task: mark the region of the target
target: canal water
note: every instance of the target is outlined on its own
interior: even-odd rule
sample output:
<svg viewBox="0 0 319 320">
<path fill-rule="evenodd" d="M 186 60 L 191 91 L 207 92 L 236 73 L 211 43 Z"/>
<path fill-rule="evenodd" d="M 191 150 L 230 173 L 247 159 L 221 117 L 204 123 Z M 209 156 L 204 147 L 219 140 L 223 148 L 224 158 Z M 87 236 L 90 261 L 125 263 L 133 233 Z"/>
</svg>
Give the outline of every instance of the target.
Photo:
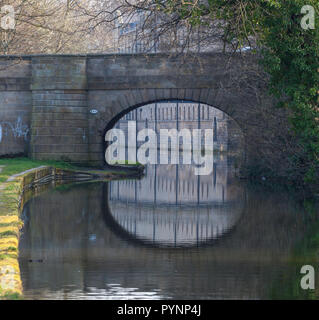
<svg viewBox="0 0 319 320">
<path fill-rule="evenodd" d="M 191 166 L 161 165 L 147 166 L 144 178 L 107 182 L 74 184 L 53 189 L 30 200 L 23 209 L 24 226 L 20 243 L 20 265 L 25 299 L 268 299 L 313 297 L 300 288 L 300 267 L 305 264 L 313 264 L 316 269 L 319 265 L 316 250 L 318 241 L 315 236 L 318 230 L 318 210 L 309 203 L 305 208 L 284 191 L 267 191 L 264 187 L 250 185 L 236 177 L 234 164 L 224 155 L 217 155 L 215 159 L 212 174 L 207 176 L 195 176 Z"/>
</svg>

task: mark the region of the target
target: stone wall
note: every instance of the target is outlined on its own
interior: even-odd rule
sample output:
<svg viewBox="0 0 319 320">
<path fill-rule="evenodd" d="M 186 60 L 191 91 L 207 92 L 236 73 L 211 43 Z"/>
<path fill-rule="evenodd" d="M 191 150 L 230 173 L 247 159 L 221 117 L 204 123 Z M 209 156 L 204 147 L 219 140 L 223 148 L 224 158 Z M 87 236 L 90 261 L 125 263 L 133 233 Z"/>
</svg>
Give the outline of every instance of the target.
<svg viewBox="0 0 319 320">
<path fill-rule="evenodd" d="M 32 57 L 32 102 L 33 106 L 32 115 L 32 125 L 30 154 L 33 159 L 46 159 L 71 161 L 78 163 L 88 163 L 88 132 L 86 68 L 86 57 L 52 57 Z"/>
<path fill-rule="evenodd" d="M 28 152 L 28 147 L 30 139 L 30 128 L 32 104 L 32 97 L 30 89 L 31 75 L 31 60 L 28 58 L 9 58 L 0 60 L 0 156 L 8 155 L 25 154 Z"/>
<path fill-rule="evenodd" d="M 94 165 L 104 165 L 104 136 L 106 129 L 110 128 L 124 115 L 137 107 L 157 101 L 178 100 L 190 101 L 210 105 L 226 113 L 238 123 L 245 136 L 249 136 L 249 123 L 258 121 L 255 110 L 257 105 L 264 103 L 258 94 L 265 91 L 258 83 L 258 74 L 254 56 L 248 54 L 231 56 L 215 54 L 201 54 L 194 58 L 173 57 L 163 54 L 99 55 L 83 56 L 64 55 L 17 57 L 0 57 L 0 123 L 1 127 L 0 156 L 28 152 L 32 158 L 41 160 L 54 159 Z M 256 154 L 256 148 L 252 146 L 250 150 Z"/>
</svg>

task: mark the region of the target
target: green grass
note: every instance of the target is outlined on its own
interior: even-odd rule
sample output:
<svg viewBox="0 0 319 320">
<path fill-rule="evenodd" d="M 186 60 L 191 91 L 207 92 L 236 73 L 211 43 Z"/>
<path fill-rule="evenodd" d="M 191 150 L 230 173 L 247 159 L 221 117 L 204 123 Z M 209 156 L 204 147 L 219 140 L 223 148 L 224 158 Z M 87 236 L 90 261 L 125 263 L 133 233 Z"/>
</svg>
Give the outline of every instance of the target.
<svg viewBox="0 0 319 320">
<path fill-rule="evenodd" d="M 22 300 L 22 295 L 18 294 L 20 293 L 8 292 L 4 294 L 1 293 L 1 290 L 0 293 L 0 300 Z"/>
<path fill-rule="evenodd" d="M 41 166 L 49 166 L 64 169 L 75 169 L 79 168 L 77 167 L 65 162 L 53 161 L 42 161 L 32 160 L 28 158 L 14 158 L 12 159 L 0 159 L 0 166 L 5 166 L 0 173 L 0 183 L 5 181 L 11 176 L 27 170 L 35 168 Z"/>
<path fill-rule="evenodd" d="M 18 234 L 16 232 L 12 231 L 6 231 L 4 232 L 0 232 L 0 238 L 2 238 L 12 236 L 18 237 Z"/>
<path fill-rule="evenodd" d="M 20 206 L 19 197 L 21 190 L 22 178 L 5 183 L 9 177 L 41 166 L 45 166 L 57 168 L 64 170 L 83 171 L 88 171 L 85 168 L 76 166 L 66 162 L 56 161 L 38 161 L 27 158 L 15 158 L 5 159 L 0 159 L 1 172 L 0 173 L 0 186 L 1 184 L 0 194 L 0 265 L 9 265 L 14 267 L 16 271 L 15 277 L 15 292 L 6 292 L 1 289 L 1 274 L 0 277 L 0 299 L 17 299 L 21 298 L 22 289 L 18 260 L 18 245 L 19 233 L 19 226 L 23 223 L 19 220 L 19 204 Z M 108 175 L 113 173 L 119 178 L 121 177 L 121 173 L 126 176 L 127 174 L 124 169 L 121 171 L 109 169 L 110 170 L 105 171 Z M 126 161 L 123 164 L 135 166 L 140 164 Z M 9 216 L 16 216 L 18 219 L 10 219 Z M 90 173 L 94 173 L 91 167 Z M 102 170 L 96 170 L 97 174 Z M 104 177 L 102 173 L 100 177 Z"/>
<path fill-rule="evenodd" d="M 19 196 L 21 192 L 21 180 L 4 183 L 9 177 L 19 173 L 42 166 L 46 166 L 58 168 L 64 170 L 79 170 L 80 168 L 65 162 L 53 161 L 37 161 L 26 158 L 14 158 L 6 159 L 4 158 L 0 160 L 1 171 L 0 174 L 0 183 L 1 187 L 0 192 L 0 266 L 12 266 L 15 270 L 15 286 L 14 291 L 7 292 L 7 291 L 1 289 L 1 274 L 0 277 L 0 299 L 21 299 L 21 288 L 22 288 L 18 262 L 18 245 L 15 245 L 19 236 L 19 227 L 22 223 L 19 221 L 13 221 L 16 219 L 8 219 L 9 216 L 19 216 L 19 211 L 18 207 L 19 203 Z"/>
<path fill-rule="evenodd" d="M 17 252 L 18 250 L 16 247 L 10 246 L 6 249 L 6 252 Z"/>
<path fill-rule="evenodd" d="M 4 260 L 9 258 L 12 259 L 17 259 L 17 254 L 3 253 L 5 254 L 0 254 L 0 260 Z"/>
<path fill-rule="evenodd" d="M 18 222 L 14 222 L 10 223 L 0 223 L 0 228 L 3 227 L 15 226 L 19 226 L 21 224 Z"/>
<path fill-rule="evenodd" d="M 138 162 L 135 162 L 127 160 L 119 160 L 117 161 L 113 164 L 126 165 L 139 166 L 142 164 Z"/>
</svg>

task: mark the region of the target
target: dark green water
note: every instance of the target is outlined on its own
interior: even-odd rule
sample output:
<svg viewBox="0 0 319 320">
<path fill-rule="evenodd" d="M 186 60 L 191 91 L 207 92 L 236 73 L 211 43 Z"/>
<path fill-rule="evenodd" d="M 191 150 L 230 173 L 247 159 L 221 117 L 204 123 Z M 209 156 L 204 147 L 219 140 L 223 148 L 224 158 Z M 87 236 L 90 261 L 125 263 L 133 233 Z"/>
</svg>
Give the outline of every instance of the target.
<svg viewBox="0 0 319 320">
<path fill-rule="evenodd" d="M 23 209 L 24 226 L 20 244 L 20 263 L 25 299 L 266 299 L 311 298 L 316 297 L 316 292 L 306 292 L 300 288 L 300 267 L 305 264 L 310 264 L 319 269 L 318 249 L 318 223 L 319 211 L 309 205 L 306 210 L 285 192 L 270 192 L 260 187 L 252 187 L 234 177 L 234 171 L 225 158 L 219 157 L 210 176 L 194 176 L 190 167 L 176 166 L 148 166 L 146 176 L 141 180 L 128 180 L 100 183 L 76 184 L 51 190 L 29 201 Z"/>
</svg>

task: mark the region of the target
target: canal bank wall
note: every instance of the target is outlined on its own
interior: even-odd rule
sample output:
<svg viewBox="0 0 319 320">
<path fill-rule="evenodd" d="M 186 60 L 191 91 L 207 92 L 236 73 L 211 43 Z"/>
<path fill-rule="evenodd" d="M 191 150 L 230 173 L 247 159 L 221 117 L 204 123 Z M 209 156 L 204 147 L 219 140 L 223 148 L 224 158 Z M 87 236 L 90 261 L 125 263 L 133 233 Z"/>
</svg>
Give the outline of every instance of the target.
<svg viewBox="0 0 319 320">
<path fill-rule="evenodd" d="M 143 169 L 140 167 L 135 170 L 125 170 L 125 168 L 121 168 L 117 170 L 99 171 L 81 171 L 67 170 L 45 166 L 41 166 L 9 177 L 6 182 L 0 184 L 0 299 L 18 299 L 23 297 L 23 290 L 18 259 L 19 255 L 19 247 L 20 231 L 23 225 L 20 215 L 22 209 L 27 202 L 33 197 L 45 191 L 49 188 L 68 183 L 103 180 L 108 180 L 132 177 L 142 174 Z"/>
</svg>

